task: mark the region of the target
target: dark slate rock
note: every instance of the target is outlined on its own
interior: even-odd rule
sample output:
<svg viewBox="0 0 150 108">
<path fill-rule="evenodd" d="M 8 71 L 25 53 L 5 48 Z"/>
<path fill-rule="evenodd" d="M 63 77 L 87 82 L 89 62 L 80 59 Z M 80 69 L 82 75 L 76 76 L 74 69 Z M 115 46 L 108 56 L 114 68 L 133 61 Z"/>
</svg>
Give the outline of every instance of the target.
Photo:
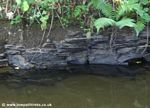
<svg viewBox="0 0 150 108">
<path fill-rule="evenodd" d="M 25 46 L 19 45 L 14 46 L 17 48 L 15 49 L 22 49 L 20 48 L 25 49 Z"/>
<path fill-rule="evenodd" d="M 135 58 L 145 58 L 145 60 L 150 61 L 150 48 L 148 45 L 145 49 L 145 47 L 147 40 L 144 36 L 137 37 L 133 37 L 133 35 L 127 36 L 125 35 L 127 34 L 120 34 L 114 38 L 110 45 L 110 36 L 95 35 L 88 38 L 83 34 L 79 32 L 71 32 L 63 41 L 59 42 L 53 42 L 49 40 L 48 40 L 43 44 L 42 48 L 35 48 L 27 49 L 21 45 L 13 45 L 9 44 L 5 45 L 6 53 L 8 55 L 9 63 L 13 65 L 23 69 L 26 68 L 32 68 L 31 64 L 32 66 L 34 63 L 34 67 L 40 69 L 54 68 L 57 69 L 60 67 L 66 67 L 68 63 L 69 64 L 99 64 L 120 65 L 128 65 L 129 61 Z M 1 57 L 3 58 L 3 56 L 0 56 Z"/>
<path fill-rule="evenodd" d="M 0 59 L 5 59 L 6 57 L 6 53 L 1 53 L 0 55 Z"/>
<path fill-rule="evenodd" d="M 128 63 L 129 60 L 136 58 L 141 58 L 142 56 L 142 55 L 134 53 L 130 53 L 128 54 L 123 54 L 120 56 L 119 56 L 117 60 L 119 61 L 117 62 L 124 63 Z"/>
<path fill-rule="evenodd" d="M 73 38 L 71 39 L 66 39 L 63 41 L 61 41 L 69 44 L 84 45 L 87 45 L 87 38 Z"/>
<path fill-rule="evenodd" d="M 85 35 L 83 35 L 83 33 L 79 31 L 74 32 L 72 31 L 68 31 L 68 34 L 64 37 L 67 38 L 78 38 L 85 37 Z"/>
<path fill-rule="evenodd" d="M 20 45 L 17 45 L 7 44 L 6 43 L 5 48 L 7 51 L 7 53 L 12 54 L 17 54 L 15 53 L 19 54 L 19 52 L 25 52 L 25 50 L 26 50 L 24 46 Z"/>
<path fill-rule="evenodd" d="M 20 51 L 14 50 L 7 50 L 6 53 L 8 55 L 15 55 L 20 54 Z"/>
<path fill-rule="evenodd" d="M 10 55 L 8 56 L 9 62 L 9 64 L 15 67 L 18 67 L 20 69 L 28 69 L 33 68 L 33 65 L 31 63 L 27 62 L 23 56 L 19 55 Z"/>
<path fill-rule="evenodd" d="M 95 43 L 94 45 L 94 43 L 90 45 L 89 48 L 90 49 L 95 49 L 108 50 L 110 49 L 110 45 L 107 43 Z"/>
<path fill-rule="evenodd" d="M 134 44 L 139 41 L 139 38 L 135 36 L 125 36 L 121 37 L 123 36 L 120 37 L 118 36 L 115 41 L 117 44 L 128 43 L 134 43 Z"/>
<path fill-rule="evenodd" d="M 126 47 L 124 48 L 119 49 L 118 48 L 117 53 L 122 54 L 126 54 L 131 52 L 136 53 L 136 47 Z"/>
<path fill-rule="evenodd" d="M 8 66 L 8 59 L 0 59 L 0 67 L 3 67 Z"/>
<path fill-rule="evenodd" d="M 52 40 L 48 39 L 46 41 L 42 46 L 42 48 L 47 48 L 56 49 L 55 41 L 54 43 Z"/>
<path fill-rule="evenodd" d="M 16 46 L 11 44 L 7 44 L 3 47 L 6 49 L 11 49 L 15 47 Z"/>
<path fill-rule="evenodd" d="M 42 48 L 51 48 L 55 49 L 57 47 L 52 43 L 44 43 L 42 46 Z"/>
<path fill-rule="evenodd" d="M 115 55 L 109 54 L 102 54 L 94 55 L 96 54 L 92 54 L 90 55 L 89 56 L 89 64 L 108 64 L 113 65 L 122 64 L 118 62 Z"/>
<path fill-rule="evenodd" d="M 143 55 L 143 56 L 146 61 L 150 62 L 150 53 L 146 54 Z"/>
<path fill-rule="evenodd" d="M 87 39 L 85 38 L 73 38 L 71 39 L 67 39 L 63 41 L 62 40 L 58 46 L 57 44 L 57 51 L 60 53 L 68 53 L 66 52 L 71 53 L 76 53 L 81 52 L 87 50 Z"/>
<path fill-rule="evenodd" d="M 14 48 L 17 50 L 21 52 L 25 52 L 26 51 L 25 47 L 21 45 L 18 45 Z"/>
<path fill-rule="evenodd" d="M 110 50 L 104 49 L 90 49 L 89 52 L 89 56 L 92 55 L 100 55 L 104 54 L 105 55 L 110 55 L 108 54 L 113 55 L 111 53 L 113 52 L 109 49 Z"/>
<path fill-rule="evenodd" d="M 150 27 L 147 28 L 146 28 L 139 34 L 139 38 L 143 38 L 141 39 L 146 38 L 147 38 L 148 31 L 149 33 L 150 31 Z M 150 36 L 149 37 L 150 39 Z"/>
<path fill-rule="evenodd" d="M 108 42 L 109 41 L 109 37 L 108 36 L 106 37 L 100 35 L 98 36 L 93 36 L 89 39 L 91 43 L 95 43 L 93 44 L 97 43 L 101 43 Z"/>
<path fill-rule="evenodd" d="M 67 59 L 66 59 L 68 64 L 87 64 L 88 60 L 87 51 L 81 51 L 83 52 L 75 53 L 74 53 L 68 56 Z"/>
<path fill-rule="evenodd" d="M 61 48 L 63 49 L 59 49 L 58 52 L 63 53 L 68 53 L 66 52 L 71 53 L 77 53 L 87 50 L 87 48 Z"/>
<path fill-rule="evenodd" d="M 62 55 L 57 53 L 56 48 L 55 50 L 44 48 L 40 48 L 42 49 L 28 49 L 23 55 L 23 56 L 26 60 L 27 61 L 35 65 L 34 66 L 34 67 L 40 69 L 54 68 L 58 69 L 55 67 L 59 66 L 57 67 L 62 67 L 67 65 L 66 58 L 66 56 L 62 54 Z"/>
</svg>

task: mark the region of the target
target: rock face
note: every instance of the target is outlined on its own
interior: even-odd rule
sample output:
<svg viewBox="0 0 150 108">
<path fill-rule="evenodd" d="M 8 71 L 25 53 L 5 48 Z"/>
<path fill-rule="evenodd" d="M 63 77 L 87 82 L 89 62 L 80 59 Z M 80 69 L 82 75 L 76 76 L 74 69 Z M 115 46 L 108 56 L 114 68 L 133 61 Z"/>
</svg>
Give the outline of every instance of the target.
<svg viewBox="0 0 150 108">
<path fill-rule="evenodd" d="M 9 62 L 10 65 L 16 67 L 20 69 L 33 69 L 31 68 L 41 69 L 62 67 L 66 65 L 65 57 L 60 55 L 59 53 L 58 55 L 56 48 L 39 48 L 25 49 L 25 47 L 16 45 L 6 45 L 5 47 Z M 12 46 L 10 47 L 7 46 Z"/>
<path fill-rule="evenodd" d="M 17 67 L 21 69 L 30 69 L 34 68 L 39 69 L 64 69 L 68 66 L 66 65 L 85 64 L 99 64 L 120 65 L 127 65 L 135 59 L 142 60 L 144 60 L 148 62 L 150 61 L 150 49 L 149 45 L 146 44 L 148 36 L 147 38 L 145 35 L 140 35 L 139 37 L 129 36 L 116 37 L 111 42 L 109 36 L 93 35 L 89 38 L 88 38 L 83 34 L 79 32 L 75 32 L 70 34 L 66 36 L 66 39 L 59 42 L 59 43 L 55 42 L 47 41 L 43 44 L 42 48 L 32 48 L 28 49 L 23 46 L 19 45 L 13 45 L 9 44 L 5 45 L 5 48 L 8 60 L 10 65 Z"/>
<path fill-rule="evenodd" d="M 79 33 L 77 33 L 77 37 L 75 34 L 71 34 L 76 38 L 72 38 L 71 36 L 67 38 L 63 41 L 61 41 L 59 45 L 57 47 L 59 53 L 66 53 L 68 55 L 66 59 L 67 63 L 70 64 L 87 64 L 88 58 L 87 59 L 88 50 L 87 43 L 88 45 L 87 40 L 87 38 L 81 34 L 79 36 Z"/>
</svg>

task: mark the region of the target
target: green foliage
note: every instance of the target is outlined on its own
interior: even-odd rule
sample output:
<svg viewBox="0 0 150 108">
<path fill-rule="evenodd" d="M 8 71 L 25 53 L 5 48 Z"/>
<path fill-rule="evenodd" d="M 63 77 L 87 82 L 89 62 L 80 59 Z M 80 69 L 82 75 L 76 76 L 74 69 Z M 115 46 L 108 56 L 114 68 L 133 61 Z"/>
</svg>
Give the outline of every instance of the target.
<svg viewBox="0 0 150 108">
<path fill-rule="evenodd" d="M 122 29 L 124 27 L 134 27 L 135 25 L 134 21 L 135 22 L 133 19 L 127 18 L 122 18 L 122 19 L 117 22 L 116 21 L 116 26 L 120 28 L 118 29 Z"/>
<path fill-rule="evenodd" d="M 41 27 L 42 29 L 46 29 L 47 25 L 47 21 L 49 17 L 48 15 L 44 15 L 46 16 L 42 16 L 40 19 L 41 23 Z"/>
<path fill-rule="evenodd" d="M 114 26 L 116 22 L 112 19 L 106 18 L 101 18 L 97 19 L 94 23 L 94 26 L 97 28 L 97 32 L 98 31 L 102 28 L 110 26 Z"/>
<path fill-rule="evenodd" d="M 111 18 L 112 16 L 112 12 L 113 8 L 111 4 L 105 0 L 91 0 L 90 5 L 91 5 L 95 6 L 93 7 L 101 11 L 103 15 L 105 15 L 107 17 Z"/>
<path fill-rule="evenodd" d="M 24 0 L 22 3 L 21 8 L 23 12 L 24 12 L 28 11 L 29 7 L 29 5 L 27 1 L 28 0 Z"/>
<path fill-rule="evenodd" d="M 137 21 L 134 27 L 134 28 L 136 32 L 136 36 L 138 36 L 141 30 L 142 31 L 143 30 L 145 26 L 143 22 L 141 21 Z"/>
<path fill-rule="evenodd" d="M 148 0 L 120 0 L 117 3 L 118 0 L 79 0 L 78 2 L 73 0 L 13 0 L 13 2 L 7 2 L 13 4 L 4 4 L 0 6 L 0 16 L 8 19 L 11 20 L 11 24 L 16 24 L 21 22 L 25 20 L 28 24 L 37 23 L 41 25 L 41 29 L 46 29 L 49 22 L 51 23 L 53 19 L 55 20 L 59 20 L 61 24 L 63 27 L 67 27 L 70 23 L 75 23 L 80 24 L 81 28 L 87 32 L 92 31 L 92 30 L 94 26 L 96 27 L 98 32 L 102 29 L 109 26 L 115 26 L 121 29 L 124 27 L 130 27 L 134 29 L 137 35 L 144 29 L 145 25 L 146 24 L 150 22 L 150 10 L 149 5 L 150 7 L 150 1 Z"/>
<path fill-rule="evenodd" d="M 22 2 L 21 0 L 16 0 L 17 5 L 20 6 Z"/>
<path fill-rule="evenodd" d="M 125 15 L 130 12 L 133 12 L 135 10 L 138 12 L 143 11 L 141 8 L 140 3 L 139 5 L 138 0 L 131 0 L 125 1 L 127 0 L 122 0 L 119 6 L 118 7 L 117 12 L 118 10 L 117 15 L 118 18 Z"/>
<path fill-rule="evenodd" d="M 94 24 L 94 25 L 97 29 L 98 32 L 101 28 L 102 28 L 110 26 L 115 26 L 119 28 L 120 29 L 122 29 L 124 27 L 135 27 L 135 24 L 133 19 L 127 18 L 122 18 L 122 19 L 118 21 L 114 21 L 113 19 L 107 18 L 100 18 L 96 20 Z"/>
<path fill-rule="evenodd" d="M 76 17 L 80 16 L 81 12 L 81 10 L 80 6 L 77 6 L 74 11 L 74 16 Z"/>
<path fill-rule="evenodd" d="M 11 24 L 17 24 L 21 22 L 22 20 L 22 19 L 20 15 L 16 15 L 18 16 L 14 16 L 16 17 L 11 20 Z"/>
<path fill-rule="evenodd" d="M 124 27 L 130 27 L 134 29 L 136 33 L 137 37 L 139 35 L 140 31 L 144 30 L 145 24 L 150 22 L 150 18 L 149 11 L 150 13 L 150 8 L 146 7 L 150 4 L 148 0 L 121 0 L 119 4 L 116 4 L 116 7 L 114 7 L 108 3 L 107 4 L 106 0 L 95 0 L 97 1 L 92 0 L 92 3 L 95 8 L 100 9 L 103 15 L 103 16 L 102 20 L 101 18 L 96 19 L 94 24 L 98 31 L 102 28 L 109 26 L 115 26 L 121 29 Z M 116 23 L 112 23 L 112 21 L 114 22 Z M 109 10 L 109 12 L 106 11 Z M 104 20 L 105 22 L 105 23 L 103 22 Z M 100 4 L 97 3 L 102 3 Z M 104 5 L 100 5 L 102 4 L 103 4 Z"/>
</svg>

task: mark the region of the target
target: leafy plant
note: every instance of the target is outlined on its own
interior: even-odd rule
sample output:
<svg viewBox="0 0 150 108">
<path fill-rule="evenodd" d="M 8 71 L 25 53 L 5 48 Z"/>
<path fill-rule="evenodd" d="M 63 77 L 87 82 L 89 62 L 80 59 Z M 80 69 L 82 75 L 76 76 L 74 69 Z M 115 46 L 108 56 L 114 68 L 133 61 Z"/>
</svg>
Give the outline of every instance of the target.
<svg viewBox="0 0 150 108">
<path fill-rule="evenodd" d="M 28 11 L 29 7 L 28 1 L 26 0 L 24 0 L 22 3 L 21 8 L 23 12 L 24 12 Z"/>
<path fill-rule="evenodd" d="M 120 28 L 118 29 L 122 29 L 124 27 L 134 27 L 135 25 L 134 21 L 135 22 L 133 19 L 129 18 L 122 18 L 122 19 L 116 22 L 116 26 Z"/>
<path fill-rule="evenodd" d="M 104 0 L 100 0 L 102 2 L 108 5 L 104 5 L 100 7 L 99 8 L 100 4 L 97 6 L 97 2 L 94 2 L 94 0 L 92 0 L 93 6 L 94 6 L 99 9 L 102 13 L 104 17 L 96 19 L 94 25 L 97 29 L 98 32 L 101 28 L 103 28 L 107 26 L 115 26 L 119 28 L 120 29 L 127 26 L 128 27 L 132 27 L 136 31 L 136 35 L 138 36 L 141 30 L 142 32 L 143 28 L 144 30 L 145 24 L 150 22 L 150 15 L 148 13 L 150 10 L 145 6 L 149 4 L 148 0 L 145 0 L 141 2 L 141 0 L 120 0 L 120 2 L 116 7 L 111 6 L 111 4 L 107 2 Z M 107 13 L 107 11 L 102 11 L 106 9 L 104 8 L 109 6 L 111 7 L 111 11 Z M 100 1 L 99 0 L 95 0 L 98 1 Z"/>
<path fill-rule="evenodd" d="M 113 8 L 112 6 L 108 1 L 104 0 L 91 0 L 91 2 L 89 4 L 90 7 L 92 5 L 95 9 L 100 10 L 101 13 L 106 17 L 111 18 L 113 13 L 113 10 L 112 12 Z"/>
<path fill-rule="evenodd" d="M 18 16 L 14 16 L 16 17 L 12 19 L 11 24 L 17 24 L 21 22 L 22 20 L 21 16 L 20 15 L 16 15 Z"/>
<path fill-rule="evenodd" d="M 138 36 L 140 32 L 144 29 L 145 25 L 150 22 L 150 10 L 149 5 L 150 7 L 150 1 L 146 0 L 79 0 L 78 2 L 73 0 L 14 0 L 6 2 L 2 0 L 4 2 L 0 4 L 0 16 L 7 19 L 11 20 L 11 24 L 16 24 L 21 22 L 25 20 L 28 24 L 37 23 L 41 25 L 41 29 L 46 29 L 48 24 L 48 23 L 52 24 L 54 19 L 55 20 L 59 20 L 62 27 L 65 27 L 72 23 L 76 22 L 76 23 L 80 24 L 81 28 L 86 31 L 92 31 L 94 25 L 96 27 L 98 32 L 103 28 L 110 26 L 114 26 L 119 28 L 120 29 L 127 26 L 128 27 L 132 27 L 135 31 L 137 35 Z"/>
<path fill-rule="evenodd" d="M 112 19 L 108 18 L 101 18 L 97 19 L 94 23 L 94 24 L 97 29 L 98 32 L 101 28 L 102 28 L 115 25 L 116 22 Z"/>
</svg>

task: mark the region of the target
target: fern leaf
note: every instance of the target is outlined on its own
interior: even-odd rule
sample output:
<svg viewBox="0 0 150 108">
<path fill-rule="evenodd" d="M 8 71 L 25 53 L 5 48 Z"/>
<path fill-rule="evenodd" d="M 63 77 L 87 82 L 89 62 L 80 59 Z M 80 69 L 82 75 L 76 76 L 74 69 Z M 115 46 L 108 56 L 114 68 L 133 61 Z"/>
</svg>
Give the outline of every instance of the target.
<svg viewBox="0 0 150 108">
<path fill-rule="evenodd" d="M 117 12 L 117 19 L 118 19 L 129 11 L 128 5 L 126 3 L 122 2 L 122 4 L 118 7 Z"/>
<path fill-rule="evenodd" d="M 111 18 L 112 16 L 113 11 L 112 13 L 113 9 L 113 8 L 111 4 L 105 1 L 105 3 L 103 0 L 103 3 L 100 3 L 100 9 L 103 14 L 104 16 L 105 14 L 105 17 Z"/>
<path fill-rule="evenodd" d="M 94 8 L 99 9 L 99 0 L 91 0 L 91 2 L 89 4 L 94 6 Z"/>
<path fill-rule="evenodd" d="M 126 1 L 122 1 L 117 10 L 118 15 L 117 16 L 118 20 L 121 16 L 123 16 L 127 13 L 133 12 L 134 11 L 138 11 L 139 14 L 141 12 L 139 12 L 141 9 L 141 7 L 139 3 L 137 2 L 140 0 L 130 0 Z"/>
<path fill-rule="evenodd" d="M 134 29 L 136 32 L 136 36 L 138 36 L 140 32 L 144 29 L 145 26 L 143 22 L 139 21 L 135 24 Z"/>
<path fill-rule="evenodd" d="M 88 4 L 93 5 L 93 7 L 101 11 L 102 13 L 105 17 L 109 17 L 109 19 L 112 15 L 112 12 L 113 8 L 111 4 L 105 0 L 90 0 L 92 1 Z"/>
<path fill-rule="evenodd" d="M 129 5 L 130 4 L 134 4 L 139 2 L 139 0 L 128 0 Z"/>
<path fill-rule="evenodd" d="M 116 21 L 116 26 L 120 28 L 118 29 L 122 29 L 124 27 L 134 27 L 135 25 L 134 21 L 135 23 L 134 19 L 126 18 L 122 18 L 122 19 L 117 22 Z"/>
<path fill-rule="evenodd" d="M 148 4 L 150 2 L 147 0 L 140 0 L 140 3 L 144 5 Z"/>
<path fill-rule="evenodd" d="M 139 4 L 135 4 L 134 3 L 133 8 L 138 15 L 142 17 L 145 11 L 144 11 L 143 7 Z"/>
<path fill-rule="evenodd" d="M 97 19 L 94 23 L 95 28 L 96 26 L 97 31 L 98 31 L 102 28 L 115 25 L 116 22 L 114 20 L 107 18 L 101 18 Z"/>
<path fill-rule="evenodd" d="M 142 17 L 140 18 L 144 19 L 145 22 L 150 22 L 150 15 L 148 13 L 144 13 Z"/>
</svg>

